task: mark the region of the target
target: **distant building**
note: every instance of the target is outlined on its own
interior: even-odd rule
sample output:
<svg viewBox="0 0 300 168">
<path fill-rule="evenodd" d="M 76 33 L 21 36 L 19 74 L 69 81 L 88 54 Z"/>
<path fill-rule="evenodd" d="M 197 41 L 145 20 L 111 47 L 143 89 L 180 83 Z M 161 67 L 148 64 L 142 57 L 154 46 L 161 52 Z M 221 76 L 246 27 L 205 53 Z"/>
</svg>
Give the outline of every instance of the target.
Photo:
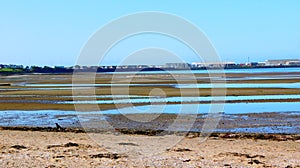
<svg viewBox="0 0 300 168">
<path fill-rule="evenodd" d="M 300 62 L 300 60 L 298 59 L 280 59 L 276 60 L 267 60 L 266 63 L 267 66 L 274 66 L 289 65 L 294 64 Z"/>
<path fill-rule="evenodd" d="M 78 70 L 82 68 L 81 67 L 80 65 L 76 65 L 72 67 L 74 70 Z"/>
<path fill-rule="evenodd" d="M 300 60 L 296 61 L 289 61 L 288 60 L 287 65 L 294 66 L 300 66 Z"/>
<path fill-rule="evenodd" d="M 58 69 L 61 68 L 59 69 L 64 69 L 66 67 L 62 66 L 54 66 L 54 68 Z"/>
<path fill-rule="evenodd" d="M 265 66 L 267 64 L 264 62 L 258 62 L 257 66 Z"/>
<path fill-rule="evenodd" d="M 149 68 L 149 66 L 147 65 L 138 65 L 138 68 L 141 69 L 145 68 Z"/>
<path fill-rule="evenodd" d="M 258 66 L 259 63 L 257 62 L 250 62 L 248 65 L 252 67 L 257 66 Z"/>
<path fill-rule="evenodd" d="M 166 63 L 165 66 L 166 64 L 166 68 L 183 69 L 189 69 L 190 68 L 190 64 L 186 63 Z"/>
<path fill-rule="evenodd" d="M 8 65 L 2 65 L 2 68 L 6 68 L 17 69 L 23 69 L 23 65 L 15 65 L 12 64 Z"/>
<path fill-rule="evenodd" d="M 202 67 L 209 68 L 219 68 L 232 67 L 236 66 L 236 63 L 234 62 L 193 62 L 192 65 L 193 68 L 204 68 Z"/>
<path fill-rule="evenodd" d="M 88 66 L 87 69 L 96 70 L 98 69 L 98 66 Z"/>
</svg>

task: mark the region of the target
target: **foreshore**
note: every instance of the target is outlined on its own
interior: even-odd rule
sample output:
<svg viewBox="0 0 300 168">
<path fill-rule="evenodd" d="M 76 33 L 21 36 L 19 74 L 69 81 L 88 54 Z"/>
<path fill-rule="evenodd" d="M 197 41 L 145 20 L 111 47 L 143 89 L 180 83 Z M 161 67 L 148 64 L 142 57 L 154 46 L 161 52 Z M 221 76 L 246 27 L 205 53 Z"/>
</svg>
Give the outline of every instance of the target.
<svg viewBox="0 0 300 168">
<path fill-rule="evenodd" d="M 221 134 L 209 138 L 202 143 L 199 138 L 190 136 L 182 137 L 181 141 L 170 148 L 166 148 L 163 144 L 156 143 L 155 147 L 160 149 L 159 152 L 152 155 L 145 153 L 131 153 L 113 152 L 102 144 L 108 143 L 93 140 L 90 134 L 83 133 L 61 132 L 20 131 L 4 130 L 0 130 L 1 140 L 0 144 L 1 154 L 1 167 L 175 167 L 273 167 L 300 167 L 300 141 L 295 139 L 290 139 L 288 135 L 273 135 L 269 137 L 278 137 L 273 139 L 269 138 L 264 139 L 253 136 L 242 136 L 242 134 Z M 149 136 L 117 134 L 119 135 L 107 134 L 99 134 L 106 139 L 118 139 L 110 144 L 112 148 L 123 148 L 130 147 L 143 148 L 142 144 L 153 143 L 157 137 Z M 128 141 L 129 136 L 138 136 L 138 141 Z M 150 151 L 154 148 L 145 148 L 144 151 Z M 178 138 L 175 134 L 168 138 Z"/>
<path fill-rule="evenodd" d="M 214 95 L 211 88 L 177 88 L 173 86 L 178 82 L 185 84 L 194 83 L 210 83 L 210 76 L 206 74 L 195 74 L 192 79 L 190 74 L 176 74 L 177 81 L 171 74 L 144 74 L 131 78 L 133 74 L 96 74 L 95 84 L 108 84 L 112 83 L 123 84 L 142 84 L 134 86 L 96 86 L 95 88 L 83 87 L 75 95 L 70 84 L 72 84 L 72 75 L 68 74 L 57 75 L 47 74 L 35 74 L 4 76 L 0 76 L 0 82 L 6 84 L 0 87 L 0 109 L 3 113 L 2 123 L 0 130 L 1 142 L 0 167 L 141 167 L 296 167 L 300 167 L 300 142 L 299 111 L 286 111 L 286 103 L 300 103 L 300 98 L 288 98 L 291 96 L 300 94 L 300 88 L 283 88 L 279 87 L 261 88 L 257 87 L 241 88 L 214 89 Z M 168 102 L 121 104 L 97 104 L 80 103 L 80 108 L 76 109 L 72 101 L 108 101 L 114 99 L 108 96 L 116 94 L 121 95 L 131 95 L 133 100 L 148 96 L 167 97 L 184 97 L 237 96 L 266 96 L 266 99 L 237 99 L 227 100 L 220 103 L 242 104 L 253 104 L 276 103 L 282 111 L 261 111 L 257 113 L 243 113 L 244 108 L 239 108 L 231 113 L 219 111 L 215 129 L 205 141 L 201 141 L 201 129 L 206 121 L 210 121 L 206 114 L 199 114 L 194 117 L 177 121 L 177 130 L 166 131 L 172 123 L 176 120 L 177 114 L 145 114 L 129 114 L 123 115 L 113 114 L 97 115 L 93 114 L 84 116 L 82 120 L 75 114 L 76 110 L 83 112 L 87 111 L 111 110 L 131 106 L 142 106 L 163 104 L 170 105 L 181 104 L 185 105 L 194 104 L 208 105 L 212 101 L 184 102 Z M 259 84 L 296 84 L 300 82 L 300 73 L 294 72 L 292 73 L 236 73 L 226 74 L 227 79 L 226 83 Z M 267 95 L 285 95 L 285 99 L 274 97 L 268 100 Z M 20 113 L 13 116 L 6 115 L 20 109 Z M 112 128 L 101 127 L 104 122 L 109 123 Z M 91 98 L 91 93 L 100 96 L 97 98 Z M 222 75 L 215 74 L 213 76 L 223 79 Z M 154 119 L 149 122 L 142 122 L 146 119 Z M 83 83 L 90 79 L 81 78 Z M 47 112 L 39 114 L 39 110 L 44 110 Z M 192 127 L 188 126 L 190 122 L 193 122 Z M 153 92 L 156 88 L 159 92 Z M 28 121 L 24 121 L 25 117 Z"/>
</svg>

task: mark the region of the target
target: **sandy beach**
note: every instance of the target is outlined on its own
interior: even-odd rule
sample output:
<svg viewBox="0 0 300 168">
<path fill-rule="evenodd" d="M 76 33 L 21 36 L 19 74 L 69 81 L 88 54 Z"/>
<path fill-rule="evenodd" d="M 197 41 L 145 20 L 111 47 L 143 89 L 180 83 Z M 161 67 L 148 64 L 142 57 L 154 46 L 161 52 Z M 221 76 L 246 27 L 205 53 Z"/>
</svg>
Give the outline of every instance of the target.
<svg viewBox="0 0 300 168">
<path fill-rule="evenodd" d="M 300 167 L 300 140 L 291 140 L 287 136 L 277 135 L 278 138 L 274 140 L 271 139 L 243 138 L 234 137 L 230 134 L 208 138 L 206 141 L 202 142 L 196 137 L 183 137 L 181 141 L 173 147 L 168 149 L 162 144 L 157 143 L 155 148 L 160 148 L 159 152 L 152 155 L 147 155 L 147 153 L 133 153 L 129 152 L 121 153 L 114 152 L 102 145 L 108 142 L 99 142 L 95 141 L 85 133 L 59 132 L 21 131 L 0 130 L 1 139 L 0 146 L 1 152 L 0 156 L 1 160 L 0 167 L 84 167 L 192 167 L 287 167 Z M 103 134 L 99 136 L 104 136 L 107 140 L 116 138 L 118 141 L 109 143 L 114 147 L 118 148 L 131 147 L 139 147 L 144 144 L 151 143 L 155 137 L 140 135 L 138 141 L 132 141 L 128 142 L 128 136 L 139 136 L 137 135 L 127 135 L 123 134 L 119 135 Z M 172 138 L 177 139 L 174 134 Z M 153 150 L 148 148 L 147 150 Z"/>
</svg>

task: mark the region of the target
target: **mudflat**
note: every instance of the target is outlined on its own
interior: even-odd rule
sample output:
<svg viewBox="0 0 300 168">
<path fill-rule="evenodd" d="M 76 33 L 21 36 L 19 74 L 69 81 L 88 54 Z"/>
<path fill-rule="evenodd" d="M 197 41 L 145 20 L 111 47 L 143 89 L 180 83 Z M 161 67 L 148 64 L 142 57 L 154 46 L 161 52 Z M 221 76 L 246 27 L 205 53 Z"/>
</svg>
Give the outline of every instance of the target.
<svg viewBox="0 0 300 168">
<path fill-rule="evenodd" d="M 295 72 L 291 73 L 232 73 L 226 74 L 226 79 L 223 74 L 213 74 L 211 75 L 205 74 L 138 74 L 134 75 L 129 73 L 121 74 L 96 74 L 92 79 L 95 84 L 142 84 L 137 86 L 102 86 L 91 88 L 87 87 L 83 88 L 77 88 L 76 95 L 89 95 L 93 94 L 100 95 L 110 95 L 114 94 L 125 95 L 133 95 L 148 96 L 153 93 L 153 89 L 159 89 L 162 91 L 152 96 L 165 96 L 169 97 L 190 96 L 216 96 L 220 95 L 225 96 L 273 95 L 291 95 L 300 94 L 300 88 L 227 88 L 227 90 L 215 88 L 213 94 L 211 88 L 176 88 L 171 85 L 178 83 L 184 84 L 195 83 L 209 83 L 211 82 L 228 83 L 295 83 L 300 82 L 300 78 L 296 78 L 300 73 Z M 0 76 L 0 83 L 6 83 L 6 86 L 0 86 L 0 110 L 74 110 L 74 105 L 70 104 L 49 103 L 49 100 L 56 102 L 65 101 L 72 101 L 73 97 L 64 98 L 61 96 L 71 96 L 75 93 L 71 88 L 73 76 L 72 74 L 28 74 L 24 75 Z M 115 104 L 97 104 L 102 109 L 111 109 L 115 108 Z M 83 83 L 90 82 L 91 76 L 83 74 L 79 82 Z M 299 99 L 278 99 L 277 102 L 299 102 Z M 95 107 L 90 107 L 87 103 L 85 110 L 90 111 L 95 110 Z M 247 100 L 250 102 L 267 102 L 270 100 Z M 216 77 L 221 80 L 212 81 L 210 77 Z M 26 86 L 26 84 L 36 84 L 36 86 Z M 281 79 L 284 75 L 288 78 Z M 146 105 L 141 103 L 135 105 Z M 248 102 L 246 101 L 236 101 L 239 102 Z M 52 86 L 52 84 L 57 85 L 59 86 Z M 27 100 L 25 102 L 19 100 Z M 201 103 L 208 103 L 206 102 L 198 102 Z M 26 98 L 20 96 L 27 96 Z M 128 105 L 123 104 L 124 107 Z M 90 98 L 84 98 L 87 100 Z M 241 80 L 241 78 L 246 80 Z"/>
</svg>

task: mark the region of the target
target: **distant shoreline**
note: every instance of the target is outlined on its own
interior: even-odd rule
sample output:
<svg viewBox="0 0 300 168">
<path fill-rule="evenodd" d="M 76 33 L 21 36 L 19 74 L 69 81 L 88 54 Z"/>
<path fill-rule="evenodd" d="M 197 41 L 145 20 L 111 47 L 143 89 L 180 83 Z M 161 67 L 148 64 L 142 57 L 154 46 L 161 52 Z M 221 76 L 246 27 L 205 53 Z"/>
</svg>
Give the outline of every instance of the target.
<svg viewBox="0 0 300 168">
<path fill-rule="evenodd" d="M 64 70 L 60 69 L 56 71 L 54 67 L 52 70 L 45 70 L 33 71 L 33 72 L 26 70 L 19 69 L 15 71 L 1 71 L 1 68 L 0 71 L 0 75 L 4 75 L 23 74 L 71 74 L 75 72 L 95 72 L 99 73 L 124 72 L 134 72 L 138 71 L 143 72 L 167 71 L 184 71 L 189 70 L 193 71 L 198 70 L 220 70 L 225 69 L 223 70 L 229 69 L 233 70 L 237 69 L 259 69 L 280 68 L 300 68 L 300 65 L 280 65 L 278 66 L 232 66 L 220 68 L 215 67 L 211 67 L 207 68 L 208 67 L 186 68 L 138 68 L 134 68 L 120 69 L 116 68 L 108 69 L 104 69 L 100 68 L 96 69 L 68 69 Z"/>
</svg>

